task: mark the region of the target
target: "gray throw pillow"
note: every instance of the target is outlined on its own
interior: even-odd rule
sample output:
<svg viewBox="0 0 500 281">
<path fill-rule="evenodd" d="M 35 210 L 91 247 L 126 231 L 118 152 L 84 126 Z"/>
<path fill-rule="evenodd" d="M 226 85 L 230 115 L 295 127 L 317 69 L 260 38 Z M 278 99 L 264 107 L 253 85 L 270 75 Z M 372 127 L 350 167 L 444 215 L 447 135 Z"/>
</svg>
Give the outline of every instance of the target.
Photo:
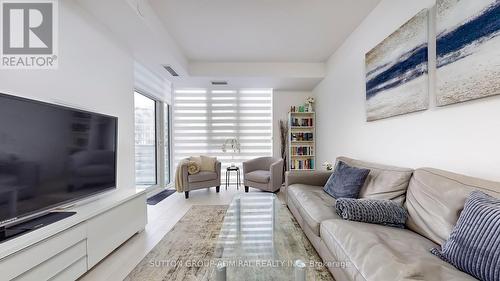
<svg viewBox="0 0 500 281">
<path fill-rule="evenodd" d="M 324 187 L 324 191 L 333 197 L 337 199 L 342 198 L 358 198 L 361 189 L 370 171 L 367 169 L 363 169 L 352 167 L 348 165 L 341 161 L 336 164 L 335 170 L 328 180 Z"/>
<path fill-rule="evenodd" d="M 336 211 L 339 216 L 346 220 L 356 221 L 360 222 L 378 224 L 395 227 L 404 228 L 407 217 L 407 211 L 396 202 L 389 200 L 359 199 L 351 199 L 343 198 L 336 200 Z"/>
<path fill-rule="evenodd" d="M 449 238 L 443 245 L 441 251 L 435 248 L 431 249 L 431 252 L 461 270 L 483 281 L 496 281 L 500 280 L 500 199 L 488 195 L 480 191 L 473 191 L 467 199 L 463 210 Z"/>
</svg>

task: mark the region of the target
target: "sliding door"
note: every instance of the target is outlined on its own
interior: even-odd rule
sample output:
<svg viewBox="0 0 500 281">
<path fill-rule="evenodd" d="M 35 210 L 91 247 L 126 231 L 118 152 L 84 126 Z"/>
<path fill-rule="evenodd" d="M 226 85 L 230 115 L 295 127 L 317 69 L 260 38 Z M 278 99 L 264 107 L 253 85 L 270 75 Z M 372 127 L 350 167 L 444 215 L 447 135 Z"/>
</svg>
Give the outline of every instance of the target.
<svg viewBox="0 0 500 281">
<path fill-rule="evenodd" d="M 135 118 L 135 171 L 136 185 L 143 188 L 157 185 L 157 152 L 156 139 L 157 135 L 156 116 L 156 101 L 135 91 L 134 96 Z"/>
</svg>

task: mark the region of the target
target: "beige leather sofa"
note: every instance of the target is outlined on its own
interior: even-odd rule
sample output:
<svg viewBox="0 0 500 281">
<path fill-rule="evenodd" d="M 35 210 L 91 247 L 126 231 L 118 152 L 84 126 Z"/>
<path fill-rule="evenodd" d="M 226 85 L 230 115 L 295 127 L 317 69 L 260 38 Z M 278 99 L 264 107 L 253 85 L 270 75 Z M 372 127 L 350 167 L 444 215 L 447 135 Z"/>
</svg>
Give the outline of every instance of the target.
<svg viewBox="0 0 500 281">
<path fill-rule="evenodd" d="M 286 199 L 288 207 L 319 254 L 337 281 L 350 280 L 379 280 L 383 281 L 396 280 L 476 280 L 428 252 L 431 248 L 440 246 L 447 239 L 459 216 L 465 201 L 471 191 L 477 189 L 500 199 L 500 183 L 487 181 L 430 168 L 423 168 L 414 170 L 369 163 L 342 157 L 338 159 L 352 166 L 370 169 L 371 171 L 360 193 L 360 198 L 388 199 L 400 202 L 408 211 L 407 229 L 401 229 L 378 225 L 342 220 L 335 212 L 335 200 L 322 190 L 331 173 L 327 172 L 288 172 L 286 178 Z"/>
</svg>

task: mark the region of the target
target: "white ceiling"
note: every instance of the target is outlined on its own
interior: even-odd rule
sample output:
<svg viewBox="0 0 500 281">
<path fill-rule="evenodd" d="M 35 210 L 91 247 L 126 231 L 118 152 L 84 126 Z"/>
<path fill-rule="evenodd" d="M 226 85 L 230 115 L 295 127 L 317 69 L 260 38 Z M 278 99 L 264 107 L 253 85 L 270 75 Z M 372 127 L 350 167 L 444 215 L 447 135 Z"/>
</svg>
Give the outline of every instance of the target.
<svg viewBox="0 0 500 281">
<path fill-rule="evenodd" d="M 326 70 L 325 61 L 358 25 L 380 0 L 119 0 L 75 0 L 79 5 L 91 13 L 93 17 L 89 18 L 90 24 L 102 23 L 110 32 L 110 36 L 116 39 L 130 51 L 137 62 L 165 79 L 170 80 L 175 87 L 208 87 L 213 79 L 228 81 L 230 87 L 241 87 L 272 88 L 276 90 L 307 91 L 311 90 L 324 78 Z M 171 65 L 181 76 L 172 78 L 161 65 Z"/>
<path fill-rule="evenodd" d="M 381 0 L 150 0 L 149 2 L 168 31 L 189 61 L 222 62 L 324 62 Z"/>
</svg>

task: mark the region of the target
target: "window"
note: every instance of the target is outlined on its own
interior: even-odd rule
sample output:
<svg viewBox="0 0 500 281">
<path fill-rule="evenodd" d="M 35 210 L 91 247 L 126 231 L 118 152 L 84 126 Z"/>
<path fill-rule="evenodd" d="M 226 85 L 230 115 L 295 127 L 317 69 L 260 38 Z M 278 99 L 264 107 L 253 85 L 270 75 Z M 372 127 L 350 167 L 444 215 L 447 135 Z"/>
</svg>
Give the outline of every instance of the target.
<svg viewBox="0 0 500 281">
<path fill-rule="evenodd" d="M 145 96 L 137 92 L 134 93 L 135 117 L 135 153 L 136 185 L 143 186 L 152 186 L 157 184 L 157 160 L 156 133 L 156 101 Z"/>
<path fill-rule="evenodd" d="M 183 158 L 202 154 L 217 157 L 222 163 L 223 170 L 233 162 L 240 167 L 242 162 L 256 157 L 272 155 L 272 90 L 268 89 L 222 90 L 192 89 L 177 89 L 175 93 L 175 99 L 173 116 L 174 120 L 174 141 L 175 165 Z M 237 138 L 241 145 L 241 153 L 222 153 L 222 146 L 224 141 L 229 138 Z M 222 173 L 223 178 L 226 173 Z"/>
</svg>

